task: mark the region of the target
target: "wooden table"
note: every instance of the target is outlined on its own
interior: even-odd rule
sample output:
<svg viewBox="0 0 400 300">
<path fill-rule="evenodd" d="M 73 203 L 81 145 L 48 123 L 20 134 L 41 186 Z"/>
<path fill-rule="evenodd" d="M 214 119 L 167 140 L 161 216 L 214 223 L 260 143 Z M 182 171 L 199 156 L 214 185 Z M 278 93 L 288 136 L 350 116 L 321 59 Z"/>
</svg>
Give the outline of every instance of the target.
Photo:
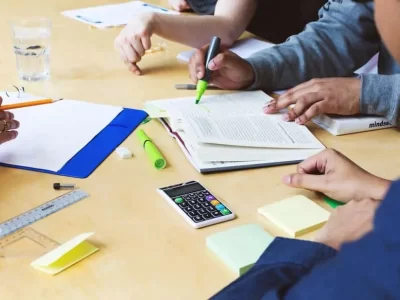
<svg viewBox="0 0 400 300">
<path fill-rule="evenodd" d="M 319 202 L 318 196 L 314 193 L 288 188 L 281 183 L 282 176 L 293 171 L 296 166 L 286 166 L 202 176 L 188 162 L 173 139 L 167 134 L 158 122 L 152 121 L 144 127 L 163 152 L 169 164 L 168 168 L 158 172 L 152 167 L 135 137 L 131 136 L 124 144 L 134 152 L 134 159 L 121 161 L 114 153 L 86 180 L 65 179 L 50 175 L 6 168 L 0 169 L 0 222 L 10 218 L 59 195 L 52 187 L 53 182 L 74 182 L 91 194 L 89 198 L 34 224 L 33 228 L 59 242 L 64 242 L 78 234 L 91 231 L 97 232 L 91 240 L 102 249 L 98 253 L 53 278 L 28 266 L 36 258 L 27 252 L 25 256 L 0 259 L 0 299 L 7 299 L 175 299 L 206 299 L 236 277 L 206 249 L 205 236 L 231 227 L 250 222 L 262 224 L 271 234 L 284 235 L 256 213 L 258 207 L 300 192 Z M 176 91 L 173 84 L 189 82 L 187 67 L 177 62 L 176 55 L 187 47 L 167 42 L 168 51 L 146 56 L 140 64 L 146 75 L 138 77 L 129 73 L 113 49 L 113 41 L 119 29 L 98 30 L 61 16 L 63 10 L 115 2 L 120 1 L 92 0 L 73 1 L 69 0 L 52 0 L 30 1 L 0 1 L 0 90 L 6 89 L 18 83 L 8 21 L 13 18 L 40 15 L 51 17 L 54 23 L 52 57 L 52 80 L 44 84 L 25 85 L 28 92 L 123 106 L 140 108 L 145 100 L 193 95 L 193 91 Z M 234 221 L 199 230 L 192 229 L 183 220 L 156 192 L 156 188 L 193 179 L 198 180 L 229 204 L 239 217 Z M 374 174 L 393 179 L 398 173 L 393 166 L 400 165 L 400 145 L 397 131 L 392 129 L 339 137 L 334 137 L 312 125 L 312 130 L 327 147 L 335 147 Z M 33 245 L 14 245 L 24 251 Z M 152 1 L 163 4 L 167 1 Z"/>
</svg>

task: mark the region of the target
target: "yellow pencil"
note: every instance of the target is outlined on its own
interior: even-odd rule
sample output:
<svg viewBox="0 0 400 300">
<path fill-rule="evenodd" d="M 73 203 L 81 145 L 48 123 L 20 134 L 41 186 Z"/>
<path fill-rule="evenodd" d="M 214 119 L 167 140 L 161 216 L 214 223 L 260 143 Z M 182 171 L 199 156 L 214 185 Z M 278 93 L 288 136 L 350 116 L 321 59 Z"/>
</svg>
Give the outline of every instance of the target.
<svg viewBox="0 0 400 300">
<path fill-rule="evenodd" d="M 41 99 L 43 100 L 38 100 L 26 102 L 18 103 L 7 105 L 0 106 L 0 110 L 7 110 L 19 108 L 34 106 L 39 105 L 48 104 L 56 102 L 61 100 L 63 99 L 52 100 L 54 99 Z"/>
</svg>

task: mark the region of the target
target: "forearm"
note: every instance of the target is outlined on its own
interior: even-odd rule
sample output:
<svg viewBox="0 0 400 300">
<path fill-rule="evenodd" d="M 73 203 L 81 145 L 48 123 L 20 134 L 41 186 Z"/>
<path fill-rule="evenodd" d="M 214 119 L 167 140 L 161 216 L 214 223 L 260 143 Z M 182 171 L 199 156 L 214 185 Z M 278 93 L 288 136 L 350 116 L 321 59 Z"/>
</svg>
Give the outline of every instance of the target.
<svg viewBox="0 0 400 300">
<path fill-rule="evenodd" d="M 167 39 L 190 46 L 195 48 L 199 48 L 209 43 L 212 36 L 216 36 L 220 37 L 223 45 L 231 46 L 236 39 L 244 32 L 234 25 L 230 18 L 222 16 L 202 16 L 182 15 L 180 16 L 164 14 L 153 14 L 153 33 Z"/>
<path fill-rule="evenodd" d="M 365 63 L 378 51 L 380 40 L 373 19 L 373 6 L 355 3 L 350 0 L 336 1 L 331 1 L 320 11 L 323 15 L 319 21 L 309 24 L 302 33 L 289 39 L 288 41 L 273 48 L 261 51 L 248 59 L 255 72 L 256 81 L 251 89 L 273 90 L 290 88 L 313 78 L 344 77 L 351 75 L 354 71 Z"/>
</svg>

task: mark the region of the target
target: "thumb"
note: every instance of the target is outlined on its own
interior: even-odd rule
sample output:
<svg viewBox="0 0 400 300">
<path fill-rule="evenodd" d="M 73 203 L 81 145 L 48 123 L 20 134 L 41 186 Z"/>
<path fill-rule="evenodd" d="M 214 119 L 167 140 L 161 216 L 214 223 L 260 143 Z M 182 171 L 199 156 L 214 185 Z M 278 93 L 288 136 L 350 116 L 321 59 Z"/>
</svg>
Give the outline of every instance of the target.
<svg viewBox="0 0 400 300">
<path fill-rule="evenodd" d="M 235 62 L 235 57 L 226 53 L 219 53 L 215 58 L 210 61 L 207 67 L 208 67 L 208 69 L 213 71 L 228 67 L 231 67 Z"/>
<path fill-rule="evenodd" d="M 326 190 L 327 190 L 326 184 L 327 180 L 326 179 L 326 175 L 317 175 L 301 174 L 297 173 L 295 174 L 291 174 L 284 177 L 283 178 L 283 182 L 288 185 L 292 187 L 308 189 L 309 190 L 322 192 Z"/>
</svg>

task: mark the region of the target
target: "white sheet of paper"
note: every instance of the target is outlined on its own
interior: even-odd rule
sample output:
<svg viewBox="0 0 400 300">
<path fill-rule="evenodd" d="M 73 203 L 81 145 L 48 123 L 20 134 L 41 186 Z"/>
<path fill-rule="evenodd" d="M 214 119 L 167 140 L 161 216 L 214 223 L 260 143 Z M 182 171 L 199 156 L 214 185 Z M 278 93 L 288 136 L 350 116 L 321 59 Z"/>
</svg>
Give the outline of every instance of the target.
<svg viewBox="0 0 400 300">
<path fill-rule="evenodd" d="M 261 50 L 263 50 L 275 46 L 274 44 L 262 41 L 252 38 L 248 38 L 237 41 L 230 50 L 238 55 L 243 58 L 247 58 L 251 56 L 253 54 Z M 183 62 L 187 62 L 188 63 L 192 55 L 194 54 L 195 50 L 191 50 L 189 51 L 185 51 L 178 54 L 177 59 Z"/>
<path fill-rule="evenodd" d="M 16 139 L 0 146 L 0 162 L 3 163 L 27 167 L 43 169 L 57 172 L 77 153 L 85 146 L 102 130 L 122 111 L 122 107 L 118 107 L 71 100 L 63 100 L 56 103 L 16 109 L 12 110 L 16 118 L 20 123 L 19 135 Z M 35 99 L 43 99 L 43 97 L 37 97 L 26 95 L 20 98 L 11 97 L 9 98 L 2 93 L 0 94 L 3 98 L 3 104 L 8 104 L 29 101 Z"/>
<path fill-rule="evenodd" d="M 62 14 L 67 17 L 80 21 L 98 28 L 103 28 L 124 25 L 128 23 L 136 14 L 147 12 L 153 12 L 171 14 L 178 14 L 180 13 L 156 6 L 140 1 L 132 1 L 124 3 L 92 7 L 81 9 L 65 11 Z"/>
</svg>

